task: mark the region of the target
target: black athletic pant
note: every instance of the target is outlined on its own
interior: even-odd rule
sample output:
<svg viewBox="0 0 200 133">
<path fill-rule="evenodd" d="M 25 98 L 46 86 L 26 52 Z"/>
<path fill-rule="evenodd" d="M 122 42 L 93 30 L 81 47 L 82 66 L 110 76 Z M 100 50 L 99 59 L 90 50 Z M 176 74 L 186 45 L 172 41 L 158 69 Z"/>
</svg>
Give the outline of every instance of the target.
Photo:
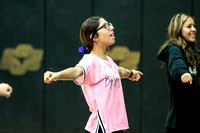
<svg viewBox="0 0 200 133">
<path fill-rule="evenodd" d="M 111 133 L 124 133 L 122 130 L 120 131 L 116 131 Z M 98 133 L 103 133 L 100 127 Z M 90 133 L 87 131 L 85 131 L 85 133 Z"/>
</svg>

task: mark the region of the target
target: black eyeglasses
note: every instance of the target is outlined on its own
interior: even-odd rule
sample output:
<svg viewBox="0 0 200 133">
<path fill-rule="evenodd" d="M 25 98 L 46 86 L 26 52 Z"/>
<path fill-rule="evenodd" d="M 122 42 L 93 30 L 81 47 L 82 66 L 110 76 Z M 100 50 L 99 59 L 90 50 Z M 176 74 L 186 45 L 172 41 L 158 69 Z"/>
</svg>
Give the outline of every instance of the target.
<svg viewBox="0 0 200 133">
<path fill-rule="evenodd" d="M 112 29 L 110 28 L 113 27 L 112 23 L 106 23 L 101 26 L 102 27 L 97 28 L 97 29 L 93 34 L 93 36 L 97 33 L 97 31 L 103 28 L 107 29 L 108 30 Z M 92 38 L 93 38 L 94 37 L 92 37 Z"/>
<path fill-rule="evenodd" d="M 104 28 L 106 28 L 108 30 L 112 29 L 110 28 L 113 27 L 112 23 L 106 23 L 100 27 L 96 30 L 96 32 L 101 29 Z"/>
</svg>

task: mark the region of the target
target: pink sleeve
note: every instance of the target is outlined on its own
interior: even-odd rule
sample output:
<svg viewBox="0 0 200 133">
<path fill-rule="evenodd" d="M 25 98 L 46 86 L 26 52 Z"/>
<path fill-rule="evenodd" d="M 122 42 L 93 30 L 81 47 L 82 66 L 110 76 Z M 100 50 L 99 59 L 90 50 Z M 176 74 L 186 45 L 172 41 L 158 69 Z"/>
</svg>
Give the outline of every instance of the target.
<svg viewBox="0 0 200 133">
<path fill-rule="evenodd" d="M 75 67 L 80 67 L 82 69 L 83 73 L 83 75 L 82 75 L 75 80 L 73 81 L 78 85 L 83 85 L 85 83 L 89 83 L 90 79 L 90 73 L 92 73 L 92 70 L 90 70 L 91 66 L 90 68 L 90 62 L 88 56 L 84 56 L 80 61 Z"/>
<path fill-rule="evenodd" d="M 76 79 L 74 80 L 75 84 L 79 85 L 80 86 L 84 84 L 85 82 L 86 73 L 84 68 L 80 66 L 75 66 L 77 67 L 81 67 L 82 71 L 83 71 L 83 75 L 82 75 Z"/>
</svg>

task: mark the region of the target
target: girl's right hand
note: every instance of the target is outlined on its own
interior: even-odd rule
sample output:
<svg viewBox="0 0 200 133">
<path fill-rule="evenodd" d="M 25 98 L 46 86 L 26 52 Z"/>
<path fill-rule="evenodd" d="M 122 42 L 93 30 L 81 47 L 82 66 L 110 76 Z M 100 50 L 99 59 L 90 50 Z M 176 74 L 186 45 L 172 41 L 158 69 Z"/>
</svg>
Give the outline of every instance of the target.
<svg viewBox="0 0 200 133">
<path fill-rule="evenodd" d="M 56 81 L 56 73 L 54 72 L 48 71 L 44 73 L 44 82 L 49 84 L 53 82 L 54 81 Z"/>
<path fill-rule="evenodd" d="M 188 81 L 191 85 L 192 83 L 192 77 L 190 73 L 184 73 L 181 77 L 181 81 L 184 83 L 188 83 Z"/>
</svg>

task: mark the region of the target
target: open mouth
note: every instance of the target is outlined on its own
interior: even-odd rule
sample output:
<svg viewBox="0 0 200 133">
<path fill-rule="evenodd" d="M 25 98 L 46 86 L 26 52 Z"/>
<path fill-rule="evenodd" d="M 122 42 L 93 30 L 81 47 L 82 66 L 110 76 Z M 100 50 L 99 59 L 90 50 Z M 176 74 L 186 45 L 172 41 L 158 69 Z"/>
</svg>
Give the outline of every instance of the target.
<svg viewBox="0 0 200 133">
<path fill-rule="evenodd" d="M 113 32 L 110 36 L 113 37 L 115 37 Z"/>
</svg>

